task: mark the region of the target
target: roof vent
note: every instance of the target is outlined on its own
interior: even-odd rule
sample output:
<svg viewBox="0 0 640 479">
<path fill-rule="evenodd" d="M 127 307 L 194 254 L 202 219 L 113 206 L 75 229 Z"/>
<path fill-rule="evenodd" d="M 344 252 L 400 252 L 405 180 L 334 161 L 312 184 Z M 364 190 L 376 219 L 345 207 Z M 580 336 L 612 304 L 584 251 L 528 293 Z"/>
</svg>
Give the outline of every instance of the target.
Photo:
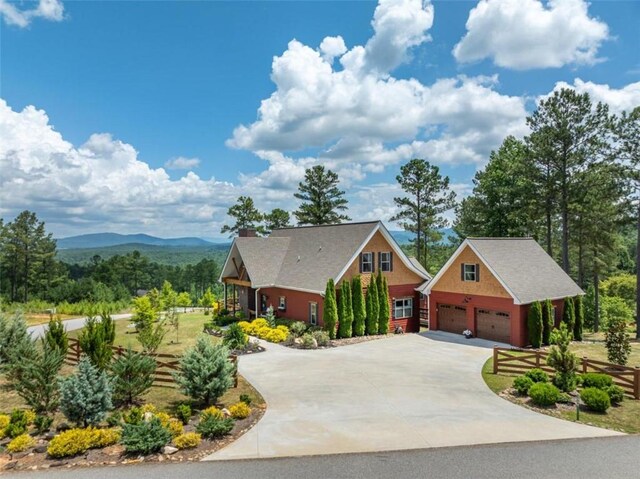
<svg viewBox="0 0 640 479">
<path fill-rule="evenodd" d="M 301 258 L 300 255 L 298 255 L 297 260 L 297 262 L 300 262 Z"/>
</svg>

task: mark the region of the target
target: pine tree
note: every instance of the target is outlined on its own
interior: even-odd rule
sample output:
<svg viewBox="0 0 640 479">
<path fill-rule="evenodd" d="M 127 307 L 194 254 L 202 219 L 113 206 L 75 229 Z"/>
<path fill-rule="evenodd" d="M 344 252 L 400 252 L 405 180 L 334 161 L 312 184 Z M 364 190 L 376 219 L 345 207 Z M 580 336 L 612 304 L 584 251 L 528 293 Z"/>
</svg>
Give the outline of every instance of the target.
<svg viewBox="0 0 640 479">
<path fill-rule="evenodd" d="M 378 334 L 378 327 L 379 307 L 376 282 L 375 281 L 375 276 L 372 275 L 371 280 L 366 295 L 367 316 L 366 323 L 366 331 L 367 335 L 373 335 Z"/>
<path fill-rule="evenodd" d="M 229 361 L 229 351 L 226 346 L 219 344 L 214 345 L 207 336 L 200 336 L 195 345 L 185 352 L 180 361 L 180 370 L 174 374 L 174 378 L 182 393 L 190 397 L 196 402 L 203 406 L 213 405 L 233 384 L 233 378 L 236 366 Z"/>
<path fill-rule="evenodd" d="M 529 342 L 534 348 L 538 348 L 541 346 L 543 334 L 543 320 L 542 307 L 539 301 L 536 301 L 530 305 L 528 316 L 528 330 Z"/>
<path fill-rule="evenodd" d="M 352 328 L 354 317 L 353 312 L 351 292 L 350 287 L 350 283 L 348 280 L 344 280 L 341 287 L 340 302 L 340 308 L 338 336 L 341 338 L 348 338 L 352 337 Z"/>
<path fill-rule="evenodd" d="M 573 298 L 567 297 L 564 301 L 564 305 L 562 321 L 567 327 L 569 333 L 573 338 L 573 334 L 575 322 L 575 312 Z"/>
<path fill-rule="evenodd" d="M 387 278 L 379 272 L 377 279 L 379 300 L 379 310 L 378 333 L 381 334 L 387 334 L 389 326 L 390 314 L 389 293 L 387 281 Z"/>
<path fill-rule="evenodd" d="M 42 341 L 50 348 L 58 348 L 62 352 L 66 354 L 68 347 L 68 337 L 64 326 L 60 318 L 51 318 L 48 324 L 48 328 Z"/>
<path fill-rule="evenodd" d="M 300 225 L 315 225 L 334 224 L 350 220 L 349 216 L 339 213 L 347 209 L 347 201 L 344 197 L 345 192 L 338 189 L 338 175 L 330 170 L 326 170 L 321 164 L 305 170 L 305 180 L 299 183 L 298 192 L 293 195 L 302 202 L 298 210 L 294 213 Z"/>
<path fill-rule="evenodd" d="M 113 389 L 113 401 L 118 406 L 129 406 L 133 404 L 153 385 L 154 375 L 156 368 L 156 363 L 154 359 L 146 355 L 133 351 L 130 347 L 111 364 L 111 374 Z"/>
<path fill-rule="evenodd" d="M 576 296 L 574 299 L 575 319 L 574 328 L 574 339 L 577 341 L 582 341 L 583 337 L 584 313 L 583 301 L 581 296 Z"/>
<path fill-rule="evenodd" d="M 361 283 L 361 277 L 358 275 L 352 278 L 352 286 L 351 290 L 352 294 L 353 324 L 352 331 L 353 329 L 353 336 L 363 336 L 365 332 L 366 306 Z"/>
<path fill-rule="evenodd" d="M 570 351 L 571 335 L 573 334 L 568 330 L 567 326 L 564 322 L 560 324 L 560 328 L 552 331 L 550 342 L 554 345 L 550 348 L 547 360 L 547 364 L 556 370 L 553 382 L 557 387 L 566 392 L 570 392 L 574 390 L 576 385 L 576 371 L 579 363 L 578 359 L 574 353 Z"/>
<path fill-rule="evenodd" d="M 115 337 L 115 333 L 113 329 L 114 325 L 109 315 L 107 315 L 108 319 L 104 323 L 98 320 L 94 317 L 90 317 L 86 320 L 85 325 L 78 338 L 80 348 L 92 363 L 93 365 L 102 370 L 106 369 L 112 357 L 112 344 Z"/>
<path fill-rule="evenodd" d="M 236 204 L 230 207 L 227 212 L 228 216 L 235 219 L 235 223 L 232 225 L 223 225 L 221 232 L 223 234 L 229 232 L 232 236 L 238 233 L 240 229 L 260 229 L 259 224 L 263 219 L 263 214 L 255 207 L 253 199 L 247 196 L 240 196 L 237 200 Z"/>
<path fill-rule="evenodd" d="M 550 344 L 550 335 L 555 325 L 555 320 L 553 312 L 554 311 L 552 302 L 548 299 L 542 303 L 542 344 L 546 346 Z"/>
<path fill-rule="evenodd" d="M 30 342 L 30 337 L 27 331 L 27 325 L 22 314 L 17 313 L 10 319 L 0 312 L 0 368 L 4 367 L 9 362 L 13 351 L 20 347 L 25 343 Z"/>
<path fill-rule="evenodd" d="M 336 325 L 338 321 L 338 313 L 336 301 L 335 285 L 333 279 L 329 279 L 326 286 L 323 308 L 323 328 L 329 335 L 331 339 L 336 339 Z"/>
<path fill-rule="evenodd" d="M 82 355 L 76 373 L 61 380 L 60 387 L 61 398 L 60 409 L 68 420 L 80 426 L 85 427 L 92 425 L 96 425 L 104 419 L 107 413 L 112 407 L 112 391 L 110 381 L 105 372 L 95 367 L 86 355 Z"/>
</svg>

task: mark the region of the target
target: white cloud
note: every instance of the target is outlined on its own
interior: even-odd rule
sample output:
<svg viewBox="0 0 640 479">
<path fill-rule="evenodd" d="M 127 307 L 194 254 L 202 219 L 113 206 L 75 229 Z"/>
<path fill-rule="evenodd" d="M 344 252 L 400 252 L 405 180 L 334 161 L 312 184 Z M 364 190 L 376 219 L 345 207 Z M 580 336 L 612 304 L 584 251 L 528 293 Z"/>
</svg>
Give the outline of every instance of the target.
<svg viewBox="0 0 640 479">
<path fill-rule="evenodd" d="M 481 0 L 470 12 L 466 25 L 467 33 L 454 48 L 453 53 L 457 60 L 464 63 L 478 61 L 490 57 L 497 66 L 523 70 L 537 68 L 555 68 L 570 64 L 580 65 L 591 65 L 601 60 L 596 56 L 601 43 L 610 37 L 607 24 L 595 18 L 589 16 L 587 2 L 583 0 L 550 0 L 544 4 L 541 0 Z"/>
<path fill-rule="evenodd" d="M 64 17 L 64 6 L 60 0 L 40 0 L 36 8 L 31 9 L 21 10 L 7 0 L 0 0 L 0 14 L 4 19 L 5 23 L 23 28 L 28 26 L 34 18 L 41 18 L 52 21 L 61 21 Z"/>
<path fill-rule="evenodd" d="M 597 84 L 590 81 L 584 81 L 577 77 L 572 85 L 562 81 L 555 84 L 554 91 L 564 88 L 573 88 L 579 93 L 588 93 L 593 103 L 601 102 L 609 105 L 610 109 L 613 113 L 619 114 L 623 111 L 630 111 L 640 105 L 640 82 L 631 83 L 619 89 L 613 88 L 606 84 Z"/>
<path fill-rule="evenodd" d="M 190 158 L 179 156 L 181 157 L 172 158 L 165 162 L 165 168 L 169 169 L 178 170 L 190 170 L 198 167 L 201 162 L 199 158 Z"/>
</svg>

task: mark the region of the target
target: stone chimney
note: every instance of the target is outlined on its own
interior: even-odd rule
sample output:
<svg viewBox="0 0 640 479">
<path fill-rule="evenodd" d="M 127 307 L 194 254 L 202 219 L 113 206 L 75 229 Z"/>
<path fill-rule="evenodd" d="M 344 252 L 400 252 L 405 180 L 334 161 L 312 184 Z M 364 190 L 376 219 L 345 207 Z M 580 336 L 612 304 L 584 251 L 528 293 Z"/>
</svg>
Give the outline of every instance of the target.
<svg viewBox="0 0 640 479">
<path fill-rule="evenodd" d="M 256 229 L 250 228 L 240 228 L 238 232 L 238 236 L 241 237 L 255 237 L 257 236 Z"/>
</svg>

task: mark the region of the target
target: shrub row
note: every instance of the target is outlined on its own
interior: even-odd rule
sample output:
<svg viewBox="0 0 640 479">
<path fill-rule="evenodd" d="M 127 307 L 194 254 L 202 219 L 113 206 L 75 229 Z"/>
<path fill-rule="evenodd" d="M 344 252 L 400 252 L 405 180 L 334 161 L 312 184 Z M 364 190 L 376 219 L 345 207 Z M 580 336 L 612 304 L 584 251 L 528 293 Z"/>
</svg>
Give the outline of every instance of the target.
<svg viewBox="0 0 640 479">
<path fill-rule="evenodd" d="M 267 320 L 263 318 L 258 318 L 251 322 L 243 321 L 239 322 L 238 324 L 246 334 L 260 338 L 270 342 L 277 343 L 285 341 L 289 335 L 289 330 L 286 326 L 282 325 L 274 327 L 269 326 Z"/>
</svg>

